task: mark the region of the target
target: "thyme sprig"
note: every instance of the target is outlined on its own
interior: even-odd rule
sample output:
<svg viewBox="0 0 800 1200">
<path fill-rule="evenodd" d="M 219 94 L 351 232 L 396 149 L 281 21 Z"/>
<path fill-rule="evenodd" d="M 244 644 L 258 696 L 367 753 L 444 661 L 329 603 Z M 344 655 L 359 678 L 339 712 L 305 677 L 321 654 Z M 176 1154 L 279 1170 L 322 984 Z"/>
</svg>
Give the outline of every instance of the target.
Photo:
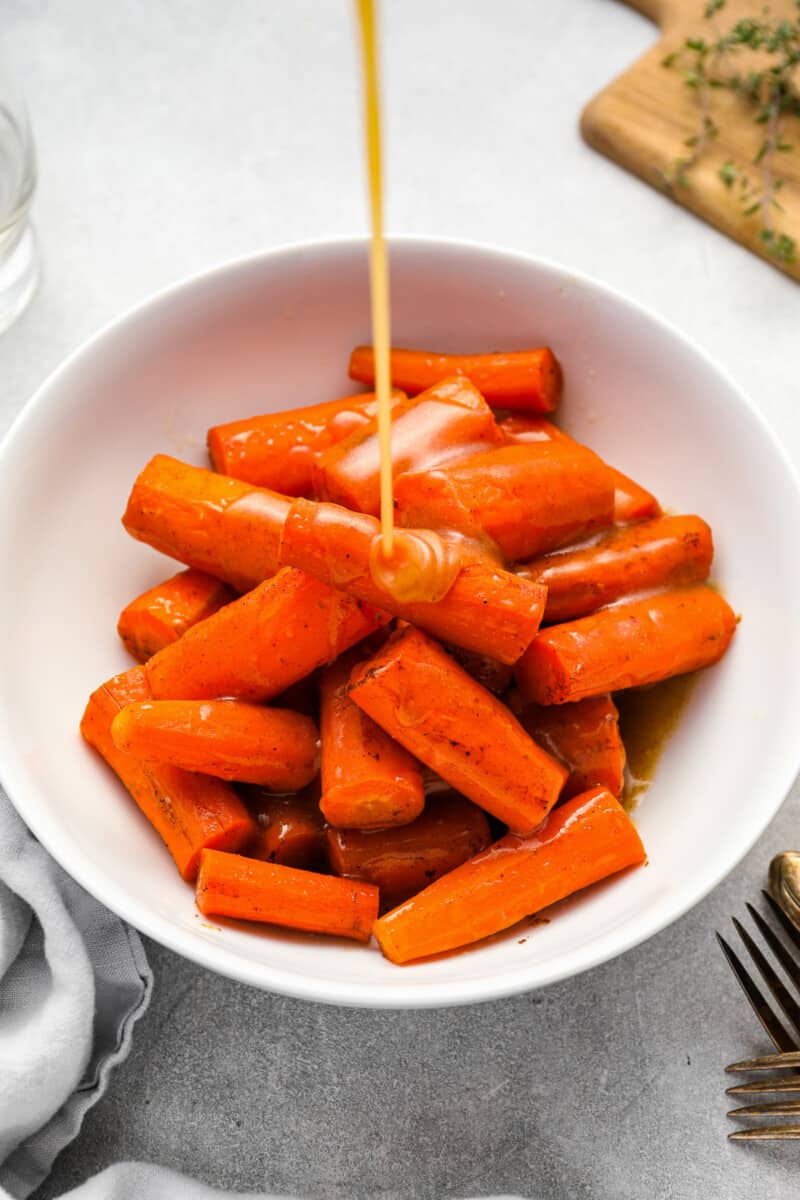
<svg viewBox="0 0 800 1200">
<path fill-rule="evenodd" d="M 744 101 L 752 111 L 754 122 L 765 130 L 752 164 L 757 171 L 755 180 L 728 159 L 718 171 L 721 184 L 735 194 L 745 218 L 760 214 L 759 240 L 769 254 L 784 266 L 797 261 L 796 240 L 775 227 L 775 213 L 783 211 L 777 198 L 784 181 L 778 170 L 778 155 L 791 153 L 795 145 L 785 137 L 787 121 L 800 116 L 800 95 L 797 84 L 800 55 L 800 0 L 794 0 L 797 13 L 793 20 L 773 18 L 766 7 L 758 17 L 740 19 L 722 33 L 716 20 L 725 7 L 726 0 L 708 0 L 703 13 L 708 25 L 708 36 L 688 37 L 680 48 L 662 61 L 666 68 L 678 67 L 683 73 L 684 83 L 697 94 L 698 117 L 696 131 L 684 142 L 688 152 L 676 159 L 672 171 L 662 177 L 667 187 L 691 187 L 690 174 L 720 130 L 713 114 L 713 92 L 724 88 Z"/>
</svg>

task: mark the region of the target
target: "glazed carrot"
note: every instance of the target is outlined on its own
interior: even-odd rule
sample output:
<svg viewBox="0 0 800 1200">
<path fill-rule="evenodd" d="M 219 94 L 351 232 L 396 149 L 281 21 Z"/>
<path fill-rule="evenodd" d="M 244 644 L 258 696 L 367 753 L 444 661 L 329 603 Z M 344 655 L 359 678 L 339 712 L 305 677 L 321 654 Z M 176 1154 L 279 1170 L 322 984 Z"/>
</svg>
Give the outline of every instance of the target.
<svg viewBox="0 0 800 1200">
<path fill-rule="evenodd" d="M 614 528 L 587 546 L 557 552 L 517 566 L 518 573 L 547 586 L 548 590 L 545 618 L 548 622 L 559 622 L 586 615 L 626 595 L 666 586 L 676 586 L 705 580 L 709 575 L 713 554 L 712 534 L 708 525 L 698 516 L 665 516 L 649 521 Z"/>
<path fill-rule="evenodd" d="M 385 730 L 456 789 L 518 832 L 528 832 L 541 822 L 555 802 L 568 774 L 565 768 L 537 746 L 508 709 L 461 668 L 436 642 L 411 627 L 392 638 L 376 656 L 354 669 L 349 690 L 350 697 Z"/>
<path fill-rule="evenodd" d="M 399 475 L 395 483 L 395 509 L 402 526 L 456 530 L 471 536 L 483 533 L 496 543 L 507 562 L 523 559 L 586 536 L 612 522 L 614 507 L 614 486 L 608 469 L 592 451 L 578 445 L 554 440 L 525 445 L 505 445 L 423 473 Z"/>
<path fill-rule="evenodd" d="M 112 678 L 92 693 L 81 721 L 81 736 L 106 760 L 165 843 L 184 879 L 193 880 L 197 872 L 200 853 L 206 846 L 235 852 L 246 844 L 256 831 L 255 823 L 232 787 L 218 779 L 185 771 L 172 766 L 146 764 L 117 748 L 111 737 L 111 725 L 120 710 L 128 704 L 148 700 L 149 694 L 144 668 L 136 667 Z"/>
<path fill-rule="evenodd" d="M 157 653 L 145 667 L 154 699 L 210 699 L 228 696 L 257 702 L 270 699 L 321 665 L 333 661 L 339 654 L 377 628 L 381 618 L 370 609 L 331 587 L 299 571 L 287 568 L 186 632 L 181 639 Z"/>
<path fill-rule="evenodd" d="M 248 808 L 257 823 L 258 831 L 246 849 L 249 857 L 307 870 L 317 869 L 323 865 L 325 857 L 325 828 L 318 802 L 319 790 L 316 784 L 297 794 L 276 795 L 261 788 L 246 788 L 244 795 Z"/>
<path fill-rule="evenodd" d="M 635 827 L 617 800 L 602 787 L 577 795 L 552 813 L 540 830 L 525 837 L 510 833 L 374 923 L 373 931 L 382 951 L 392 962 L 401 963 L 454 949 L 492 935 L 590 885 L 628 867 L 639 865 L 645 861 L 645 852 Z"/>
<path fill-rule="evenodd" d="M 144 662 L 159 650 L 178 639 L 188 628 L 212 614 L 235 598 L 235 593 L 218 579 L 201 571 L 190 568 L 177 574 L 144 592 L 123 609 L 118 621 L 117 630 L 127 649 L 139 662 Z"/>
<path fill-rule="evenodd" d="M 290 928 L 346 937 L 365 942 L 370 940 L 371 928 L 378 911 L 378 890 L 375 886 L 207 849 L 202 855 L 197 879 L 196 902 L 201 913 L 275 924 Z"/>
<path fill-rule="evenodd" d="M 570 773 L 559 797 L 562 801 L 594 787 L 602 786 L 617 797 L 621 796 L 624 784 L 625 752 L 619 729 L 619 714 L 611 696 L 605 695 L 556 706 L 528 705 L 519 715 L 520 722 L 538 744 L 567 767 Z"/>
<path fill-rule="evenodd" d="M 441 381 L 418 396 L 399 403 L 393 411 L 391 439 L 393 475 L 411 471 L 422 472 L 441 463 L 471 454 L 500 443 L 502 439 L 489 406 L 468 379 L 455 377 Z M 318 498 L 338 503 L 355 510 L 378 516 L 380 508 L 380 463 L 377 420 L 373 420 L 319 456 L 313 470 L 314 493 Z"/>
<path fill-rule="evenodd" d="M 615 468 L 608 466 L 615 486 L 614 519 L 619 524 L 655 517 L 661 514 L 661 508 L 657 498 L 633 480 Z M 508 443 L 519 444 L 554 440 L 575 444 L 574 439 L 546 419 L 519 414 L 513 414 L 498 422 L 498 427 Z"/>
<path fill-rule="evenodd" d="M 618 603 L 574 622 L 550 626 L 538 635 L 516 668 L 517 683 L 524 698 L 537 704 L 559 704 L 621 689 L 647 684 L 713 664 L 722 657 L 735 631 L 736 617 L 728 604 L 715 590 L 703 584 Z"/>
<path fill-rule="evenodd" d="M 277 556 L 282 526 L 290 503 L 285 497 L 201 468 L 194 467 L 164 455 L 155 455 L 135 481 L 122 522 L 129 534 L 168 555 L 230 583 L 238 591 L 246 591 L 275 573 L 278 567 Z"/>
<path fill-rule="evenodd" d="M 264 707 L 235 700 L 156 700 L 135 702 L 125 706 L 112 721 L 111 734 L 117 748 L 146 762 L 164 763 L 228 780 L 257 784 L 282 792 L 297 791 L 309 784 L 318 771 L 318 731 L 311 718 L 284 709 Z"/>
<path fill-rule="evenodd" d="M 412 395 L 418 393 L 449 376 L 459 375 L 468 377 L 492 407 L 535 412 L 548 412 L 556 407 L 561 393 L 562 377 L 560 365 L 552 350 L 545 347 L 523 351 L 470 355 L 443 355 L 427 351 L 393 348 L 391 352 L 391 375 L 393 384 Z M 358 346 L 351 353 L 349 372 L 351 378 L 370 385 L 374 384 L 374 356 L 371 346 Z"/>
<path fill-rule="evenodd" d="M 269 413 L 212 427 L 208 433 L 208 450 L 215 470 L 244 481 L 294 496 L 312 494 L 312 469 L 318 456 L 368 423 L 376 415 L 375 393 L 367 392 L 316 405 L 277 413 Z M 397 391 L 393 397 L 396 403 L 404 396 Z"/>
<path fill-rule="evenodd" d="M 326 836 L 329 862 L 335 874 L 372 883 L 379 887 L 382 909 L 393 908 L 486 847 L 491 841 L 488 822 L 482 810 L 453 791 L 430 797 L 423 812 L 413 823 L 400 827 L 374 831 L 328 829 Z"/>
<path fill-rule="evenodd" d="M 370 555 L 381 528 L 377 519 L 366 514 L 355 514 L 340 506 L 297 499 L 293 504 L 286 522 L 280 550 L 281 560 L 347 591 L 359 599 L 418 625 L 436 636 L 470 650 L 488 654 L 506 664 L 515 663 L 538 630 L 546 594 L 545 589 L 499 568 L 489 560 L 475 561 L 461 568 L 446 595 L 438 601 L 400 601 L 376 585 L 370 570 Z"/>
<path fill-rule="evenodd" d="M 323 672 L 320 687 L 321 787 L 320 807 L 327 821 L 334 826 L 350 829 L 372 829 L 405 824 L 415 820 L 423 810 L 425 801 L 421 769 L 412 756 L 377 725 L 347 696 L 346 691 L 352 668 L 365 657 L 356 651 L 342 657 Z"/>
</svg>

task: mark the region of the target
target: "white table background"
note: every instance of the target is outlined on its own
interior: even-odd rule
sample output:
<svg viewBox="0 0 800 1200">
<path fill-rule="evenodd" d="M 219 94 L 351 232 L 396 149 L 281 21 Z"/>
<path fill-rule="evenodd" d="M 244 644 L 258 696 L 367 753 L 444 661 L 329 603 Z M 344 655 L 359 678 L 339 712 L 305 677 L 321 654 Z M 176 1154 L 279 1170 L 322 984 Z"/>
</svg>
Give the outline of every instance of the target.
<svg viewBox="0 0 800 1200">
<path fill-rule="evenodd" d="M 744 1147 L 726 1142 L 723 1064 L 766 1045 L 714 943 L 713 932 L 759 893 L 771 853 L 799 843 L 800 792 L 796 790 L 754 851 L 712 896 L 672 928 L 613 963 L 543 992 L 475 1008 L 411 1014 L 337 1010 L 266 995 L 216 977 L 149 943 L 158 985 L 150 1015 L 138 1026 L 135 1051 L 38 1196 L 53 1197 L 114 1160 L 139 1157 L 189 1171 L 212 1183 L 320 1197 L 428 1198 L 511 1191 L 540 1200 L 797 1197 L 800 1151 L 791 1144 Z M 290 241 L 364 232 L 365 208 L 353 30 L 349 0 L 59 0 L 2 0 L 0 38 L 25 83 L 41 162 L 35 217 L 44 257 L 44 282 L 29 311 L 0 341 L 0 434 L 61 357 L 105 323 L 164 285 L 229 259 Z M 614 0 L 385 0 L 390 231 L 474 238 L 557 259 L 615 285 L 689 333 L 749 390 L 796 462 L 800 460 L 799 289 L 788 280 L 583 145 L 576 126 L 581 105 L 652 42 L 653 26 Z"/>
</svg>

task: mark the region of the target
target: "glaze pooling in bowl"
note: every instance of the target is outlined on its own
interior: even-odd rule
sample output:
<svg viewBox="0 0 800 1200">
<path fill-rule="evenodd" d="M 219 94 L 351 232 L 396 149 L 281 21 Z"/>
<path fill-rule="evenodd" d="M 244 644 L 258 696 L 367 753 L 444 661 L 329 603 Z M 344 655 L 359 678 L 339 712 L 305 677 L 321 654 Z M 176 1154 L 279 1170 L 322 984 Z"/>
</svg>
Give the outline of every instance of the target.
<svg viewBox="0 0 800 1200">
<path fill-rule="evenodd" d="M 296 246 L 236 263 L 172 289 L 115 323 L 71 357 L 36 394 L 0 448 L 0 558 L 5 586 L 0 594 L 0 775 L 20 813 L 55 857 L 94 895 L 151 937 L 212 969 L 261 987 L 319 1001 L 386 1007 L 444 1005 L 484 1000 L 544 985 L 605 961 L 655 933 L 691 907 L 732 868 L 767 824 L 791 785 L 800 757 L 795 730 L 800 719 L 800 633 L 795 610 L 800 588 L 800 491 L 793 471 L 754 408 L 725 375 L 676 331 L 607 288 L 550 264 L 487 247 L 402 238 L 392 244 L 393 325 L 396 343 L 475 351 L 550 343 L 565 364 L 566 390 L 559 421 L 611 462 L 646 483 L 672 511 L 699 512 L 712 524 L 717 550 L 714 575 L 744 617 L 729 655 L 699 680 L 681 726 L 664 752 L 654 784 L 634 814 L 649 854 L 649 864 L 559 905 L 550 922 L 520 935 L 518 928 L 466 952 L 397 969 L 375 950 L 310 936 L 205 921 L 163 847 L 109 770 L 82 743 L 76 729 L 88 694 L 100 681 L 130 664 L 114 630 L 119 611 L 133 596 L 174 571 L 174 564 L 124 536 L 119 521 L 132 480 L 150 456 L 159 451 L 204 464 L 206 428 L 238 417 L 322 401 L 353 390 L 345 374 L 349 350 L 368 337 L 367 249 L 363 241 Z"/>
</svg>

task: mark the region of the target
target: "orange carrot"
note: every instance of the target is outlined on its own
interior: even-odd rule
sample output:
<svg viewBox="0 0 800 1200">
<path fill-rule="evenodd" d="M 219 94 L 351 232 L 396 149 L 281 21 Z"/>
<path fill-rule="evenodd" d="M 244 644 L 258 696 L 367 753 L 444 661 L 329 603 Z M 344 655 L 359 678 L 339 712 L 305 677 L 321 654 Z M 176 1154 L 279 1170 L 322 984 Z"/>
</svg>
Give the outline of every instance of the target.
<svg viewBox="0 0 800 1200">
<path fill-rule="evenodd" d="M 413 823 L 400 827 L 373 831 L 329 829 L 326 836 L 329 860 L 335 874 L 372 883 L 379 887 L 382 909 L 391 908 L 412 896 L 486 847 L 491 839 L 487 820 L 482 810 L 453 791 L 430 797 L 423 813 Z"/>
<path fill-rule="evenodd" d="M 561 793 L 562 801 L 594 787 L 603 787 L 617 797 L 621 796 L 624 784 L 625 750 L 620 736 L 618 711 L 610 696 L 604 695 L 556 706 L 528 705 L 519 715 L 520 722 L 538 744 L 554 757 L 566 765 L 570 773 Z"/>
<path fill-rule="evenodd" d="M 165 554 L 226 581 L 238 591 L 246 591 L 275 573 L 278 567 L 277 557 L 282 527 L 291 502 L 285 497 L 179 461 L 164 455 L 156 455 L 141 472 L 134 484 L 122 522 L 128 533 Z"/>
<path fill-rule="evenodd" d="M 200 853 L 206 846 L 228 851 L 239 850 L 255 834 L 255 824 L 232 787 L 218 779 L 185 771 L 172 766 L 146 764 L 117 748 L 111 737 L 111 725 L 120 710 L 128 704 L 149 699 L 149 693 L 144 668 L 136 667 L 112 678 L 92 693 L 81 721 L 81 736 L 106 760 L 165 843 L 184 879 L 193 880 L 197 872 Z"/>
<path fill-rule="evenodd" d="M 447 641 L 493 657 L 506 664 L 515 663 L 538 630 L 546 594 L 545 589 L 499 568 L 488 560 L 475 561 L 461 568 L 447 594 L 439 601 L 398 601 L 375 583 L 370 570 L 370 555 L 380 531 L 379 521 L 365 514 L 355 514 L 340 506 L 297 499 L 293 504 L 286 522 L 280 551 L 281 561 L 293 565 L 378 608 L 385 609 Z"/>
<path fill-rule="evenodd" d="M 235 598 L 235 593 L 217 578 L 195 569 L 187 569 L 146 591 L 125 607 L 120 615 L 117 627 L 120 637 L 131 654 L 143 663 L 159 650 L 178 639 L 188 628 L 212 614 Z"/>
<path fill-rule="evenodd" d="M 147 762 L 164 763 L 228 780 L 257 784 L 282 792 L 297 791 L 309 784 L 318 771 L 318 733 L 315 724 L 306 716 L 283 709 L 267 708 L 234 700 L 156 700 L 135 702 L 125 706 L 112 721 L 111 734 L 117 748 Z"/>
<path fill-rule="evenodd" d="M 395 483 L 395 508 L 402 526 L 453 529 L 473 536 L 482 532 L 495 542 L 508 562 L 523 559 L 586 536 L 613 521 L 614 486 L 608 469 L 591 450 L 555 440 L 525 445 L 505 445 L 423 473 L 399 475 Z"/>
<path fill-rule="evenodd" d="M 528 832 L 541 822 L 555 802 L 567 776 L 566 769 L 538 747 L 507 708 L 463 670 L 436 642 L 410 627 L 391 639 L 376 656 L 353 670 L 349 696 L 385 730 L 456 789 L 518 832 Z"/>
<path fill-rule="evenodd" d="M 309 870 L 322 867 L 325 857 L 325 828 L 318 802 L 319 790 L 316 784 L 297 794 L 277 795 L 260 788 L 246 788 L 245 793 L 246 803 L 257 824 L 258 832 L 247 848 L 247 856 L 292 867 Z"/>
<path fill-rule="evenodd" d="M 269 923 L 290 928 L 352 938 L 365 943 L 370 940 L 372 926 L 378 911 L 378 890 L 375 886 L 207 849 L 202 855 L 197 881 L 196 905 L 204 915 L 215 915 Z"/>
<path fill-rule="evenodd" d="M 628 526 L 616 527 L 584 547 L 560 551 L 517 566 L 518 573 L 548 587 L 545 621 L 559 622 L 586 615 L 626 595 L 666 586 L 675 586 L 706 580 L 710 571 L 713 554 L 712 534 L 708 525 L 698 516 L 666 516 Z"/>
<path fill-rule="evenodd" d="M 493 407 L 536 412 L 548 412 L 556 407 L 561 393 L 562 375 L 558 360 L 548 347 L 531 350 L 471 355 L 436 354 L 428 351 L 393 348 L 391 352 L 391 376 L 393 384 L 411 394 L 419 393 L 451 375 L 467 376 Z M 373 349 L 369 345 L 354 348 L 350 359 L 349 374 L 352 379 L 372 385 L 375 377 Z"/>
<path fill-rule="evenodd" d="M 537 704 L 559 704 L 634 686 L 647 684 L 716 663 L 722 657 L 735 631 L 736 617 L 728 604 L 715 590 L 703 584 L 616 604 L 576 621 L 550 626 L 539 634 L 516 668 L 517 683 L 524 698 Z"/>
<path fill-rule="evenodd" d="M 661 514 L 661 508 L 656 497 L 620 471 L 609 466 L 615 488 L 614 519 L 619 524 L 655 517 Z M 546 419 L 513 413 L 499 422 L 498 427 L 508 443 L 520 444 L 554 440 L 576 444 L 572 438 Z"/>
<path fill-rule="evenodd" d="M 398 404 L 393 411 L 391 440 L 393 475 L 411 471 L 424 471 L 440 463 L 468 455 L 502 442 L 491 409 L 468 379 L 455 377 L 438 383 L 418 396 Z M 320 498 L 338 503 L 355 510 L 376 515 L 380 512 L 380 463 L 377 419 L 368 423 L 318 457 L 314 467 L 314 494 Z"/>
<path fill-rule="evenodd" d="M 244 481 L 294 496 L 312 494 L 312 469 L 319 455 L 371 421 L 377 412 L 374 393 L 369 392 L 345 397 L 320 404 L 277 413 L 269 413 L 216 426 L 208 431 L 208 449 L 215 470 Z M 393 396 L 395 404 L 404 396 L 397 391 Z"/>
<path fill-rule="evenodd" d="M 551 814 L 541 829 L 525 837 L 510 833 L 377 921 L 372 929 L 385 956 L 398 964 L 454 949 L 496 933 L 590 885 L 628 867 L 639 865 L 645 861 L 645 852 L 635 827 L 617 800 L 604 788 L 597 788 L 574 797 Z"/>
<path fill-rule="evenodd" d="M 332 661 L 343 651 L 376 629 L 382 619 L 367 607 L 302 572 L 287 568 L 191 629 L 177 642 L 164 648 L 150 660 L 145 668 L 154 699 L 207 699 L 231 697 L 254 701 L 268 700 L 321 665 Z"/>
<path fill-rule="evenodd" d="M 372 829 L 405 824 L 415 820 L 423 810 L 425 801 L 421 770 L 412 756 L 377 725 L 347 696 L 346 690 L 352 668 L 365 657 L 356 651 L 339 659 L 323 673 L 320 690 L 321 768 L 321 809 L 327 821 L 335 826 L 351 829 Z"/>
</svg>

